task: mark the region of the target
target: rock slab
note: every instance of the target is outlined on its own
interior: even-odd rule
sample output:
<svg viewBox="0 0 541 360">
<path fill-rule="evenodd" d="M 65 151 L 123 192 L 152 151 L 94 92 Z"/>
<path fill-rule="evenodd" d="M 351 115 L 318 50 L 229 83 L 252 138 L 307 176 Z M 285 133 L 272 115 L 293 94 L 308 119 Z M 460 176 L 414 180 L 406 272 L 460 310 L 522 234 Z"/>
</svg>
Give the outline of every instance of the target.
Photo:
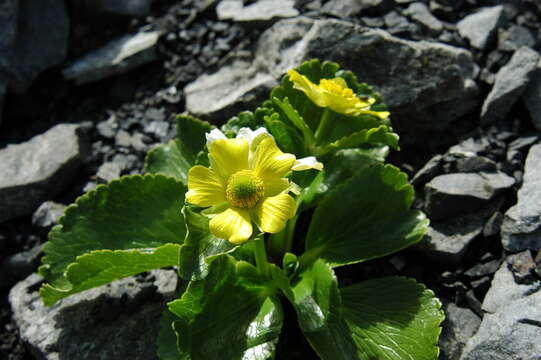
<svg viewBox="0 0 541 360">
<path fill-rule="evenodd" d="M 539 59 L 539 55 L 536 51 L 526 47 L 522 47 L 515 52 L 509 62 L 498 71 L 493 88 L 485 100 L 482 107 L 481 114 L 481 124 L 487 124 L 499 120 L 504 119 L 511 108 L 520 97 L 528 85 L 535 72 Z"/>
<path fill-rule="evenodd" d="M 497 29 L 503 25 L 505 20 L 505 15 L 504 6 L 500 5 L 492 7 L 482 8 L 475 13 L 469 15 L 457 23 L 457 29 L 461 37 L 467 39 L 473 47 L 483 50 L 487 48 L 495 37 Z"/>
<path fill-rule="evenodd" d="M 153 270 L 147 278 L 130 277 L 68 297 L 51 307 L 45 307 L 37 291 L 44 279 L 34 273 L 11 289 L 9 297 L 14 319 L 19 329 L 21 337 L 27 344 L 36 358 L 47 360 L 77 359 L 81 360 L 110 359 L 156 360 L 156 342 L 161 314 L 165 308 L 164 300 L 170 300 L 176 286 L 177 276 L 173 270 Z"/>
<path fill-rule="evenodd" d="M 510 208 L 505 214 L 501 229 L 502 243 L 505 249 L 515 252 L 527 249 L 539 250 L 541 247 L 541 168 L 539 165 L 541 161 L 541 144 L 536 144 L 531 147 L 526 159 L 523 183 L 518 193 L 518 199 L 517 204 Z"/>
<path fill-rule="evenodd" d="M 295 7 L 295 0 L 259 0 L 249 4 L 250 5 L 244 5 L 244 0 L 222 0 L 217 6 L 216 11 L 219 20 L 232 20 L 238 22 L 254 22 L 267 23 L 271 21 L 298 16 L 299 12 Z"/>
<path fill-rule="evenodd" d="M 45 133 L 37 136 L 22 144 L 10 145 L 0 151 L 0 163 L 3 169 L 0 173 L 0 223 L 16 217 L 32 214 L 41 203 L 52 198 L 63 190 L 63 188 L 75 175 L 86 154 L 86 143 L 79 133 L 79 126 L 71 124 L 61 124 L 54 127 Z"/>
<path fill-rule="evenodd" d="M 445 316 L 446 315 L 442 328 L 443 330 L 439 342 L 442 358 L 448 360 L 458 360 L 467 342 L 477 331 L 481 323 L 481 319 L 473 312 L 467 308 L 461 308 L 452 303 L 448 303 L 444 305 Z"/>
</svg>

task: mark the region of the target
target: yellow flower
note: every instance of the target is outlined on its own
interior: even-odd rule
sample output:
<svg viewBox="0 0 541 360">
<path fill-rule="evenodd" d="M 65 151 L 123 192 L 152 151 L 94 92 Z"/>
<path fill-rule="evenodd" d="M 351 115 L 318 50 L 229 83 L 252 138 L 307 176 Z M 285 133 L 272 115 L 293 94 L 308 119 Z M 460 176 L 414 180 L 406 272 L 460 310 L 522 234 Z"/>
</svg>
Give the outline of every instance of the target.
<svg viewBox="0 0 541 360">
<path fill-rule="evenodd" d="M 321 169 L 322 165 L 312 157 L 298 160 L 293 154 L 283 153 L 277 146 L 273 137 L 263 128 L 254 131 L 243 127 L 236 139 L 227 139 L 217 128 L 207 134 L 207 144 L 209 152 L 210 168 L 199 165 L 192 167 L 188 174 L 188 191 L 186 195 L 186 202 L 203 207 L 211 207 L 222 210 L 210 220 L 209 227 L 212 234 L 220 238 L 228 239 L 231 243 L 238 244 L 246 242 L 253 234 L 252 221 L 264 232 L 277 233 L 284 229 L 287 221 L 296 214 L 296 201 L 288 194 L 295 186 L 285 177 L 293 170 L 305 170 L 309 168 Z"/>
<path fill-rule="evenodd" d="M 321 79 L 318 86 L 312 82 L 305 76 L 294 70 L 288 70 L 289 79 L 293 82 L 294 88 L 303 92 L 312 102 L 318 106 L 330 109 L 338 113 L 350 116 L 357 116 L 363 114 L 370 114 L 382 119 L 388 118 L 390 113 L 387 111 L 371 111 L 370 107 L 376 100 L 370 96 L 364 99 L 359 98 L 347 84 L 343 78 L 338 77 L 331 79 Z"/>
</svg>

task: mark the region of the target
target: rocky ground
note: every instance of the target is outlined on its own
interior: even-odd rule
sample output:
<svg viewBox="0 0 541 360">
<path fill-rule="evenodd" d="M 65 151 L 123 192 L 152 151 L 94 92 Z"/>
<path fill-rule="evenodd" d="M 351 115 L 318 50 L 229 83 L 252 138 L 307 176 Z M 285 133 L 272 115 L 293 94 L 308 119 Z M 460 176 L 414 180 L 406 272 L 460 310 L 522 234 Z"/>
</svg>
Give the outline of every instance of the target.
<svg viewBox="0 0 541 360">
<path fill-rule="evenodd" d="M 389 274 L 401 274 L 421 280 L 442 299 L 447 316 L 441 340 L 441 360 L 540 359 L 541 295 L 541 145 L 539 138 L 541 127 L 541 6 L 535 1 L 446 0 L 220 0 L 97 0 L 4 0 L 0 6 L 0 359 L 95 359 L 99 348 L 102 358 L 153 359 L 158 309 L 174 287 L 174 277 L 167 271 L 149 273 L 75 296 L 51 309 L 45 309 L 35 293 L 41 281 L 35 274 L 47 232 L 68 204 L 84 192 L 122 175 L 140 173 L 147 149 L 174 136 L 174 115 L 186 111 L 219 124 L 240 110 L 253 108 L 277 82 L 284 71 L 314 57 L 338 62 L 383 93 L 403 148 L 389 159 L 408 172 L 417 191 L 416 205 L 430 216 L 432 223 L 424 243 L 391 257 L 339 270 L 343 284 Z M 286 329 L 277 359 L 315 359 L 307 344 L 297 341 L 298 328 Z M 145 324 L 144 329 L 134 330 L 135 324 Z"/>
</svg>

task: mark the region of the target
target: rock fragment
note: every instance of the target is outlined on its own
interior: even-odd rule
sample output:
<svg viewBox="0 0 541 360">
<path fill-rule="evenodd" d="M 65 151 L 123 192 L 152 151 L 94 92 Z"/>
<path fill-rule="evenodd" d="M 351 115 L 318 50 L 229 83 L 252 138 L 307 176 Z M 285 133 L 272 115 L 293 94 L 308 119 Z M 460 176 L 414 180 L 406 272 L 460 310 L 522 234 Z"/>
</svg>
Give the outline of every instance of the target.
<svg viewBox="0 0 541 360">
<path fill-rule="evenodd" d="M 522 185 L 518 192 L 518 202 L 506 212 L 504 218 L 501 228 L 502 243 L 505 249 L 512 251 L 519 251 L 527 249 L 537 250 L 541 248 L 541 223 L 539 220 L 541 217 L 541 168 L 539 164 L 541 160 L 541 144 L 536 144 L 531 147 L 526 158 L 525 171 Z"/>
<path fill-rule="evenodd" d="M 295 0 L 258 0 L 245 6 L 243 0 L 222 0 L 217 6 L 216 11 L 219 20 L 232 20 L 238 22 L 252 22 L 267 23 L 284 18 L 288 18 L 298 16 L 299 12 L 295 7 Z"/>
<path fill-rule="evenodd" d="M 58 224 L 59 219 L 63 216 L 66 206 L 62 204 L 57 203 L 53 201 L 47 201 L 42 203 L 39 207 L 34 213 L 32 217 L 32 224 L 39 227 L 46 228 L 52 227 L 54 225 Z"/>
<path fill-rule="evenodd" d="M 469 15 L 457 23 L 457 29 L 461 37 L 467 39 L 473 47 L 481 50 L 485 50 L 490 45 L 496 34 L 497 29 L 503 25 L 505 20 L 505 14 L 503 5 L 498 5 L 498 6 L 482 8 L 477 12 Z"/>
<path fill-rule="evenodd" d="M 481 319 L 472 311 L 467 308 L 461 308 L 452 303 L 446 303 L 443 308 L 446 316 L 442 328 L 443 330 L 439 342 L 442 358 L 449 360 L 458 360 L 468 340 L 475 334 L 481 323 Z"/>
<path fill-rule="evenodd" d="M 86 148 L 84 140 L 79 135 L 79 126 L 71 124 L 59 124 L 43 134 L 39 135 L 24 143 L 15 145 L 10 145 L 0 151 L 0 163 L 3 169 L 0 173 L 0 222 L 20 216 L 32 214 L 35 209 L 43 202 L 52 198 L 63 190 L 65 185 L 69 184 L 75 175 L 86 154 Z"/>
<path fill-rule="evenodd" d="M 409 7 L 405 10 L 405 14 L 415 21 L 421 24 L 432 36 L 436 36 L 440 34 L 443 30 L 443 26 L 442 22 L 432 15 L 427 6 L 423 3 L 419 2 L 416 2 L 409 5 Z"/>
<path fill-rule="evenodd" d="M 509 62 L 498 71 L 493 88 L 485 100 L 482 107 L 481 114 L 481 120 L 482 124 L 487 124 L 499 120 L 504 119 L 511 108 L 521 95 L 528 85 L 535 72 L 539 59 L 539 54 L 535 51 L 527 47 L 522 47 L 515 52 Z"/>
</svg>

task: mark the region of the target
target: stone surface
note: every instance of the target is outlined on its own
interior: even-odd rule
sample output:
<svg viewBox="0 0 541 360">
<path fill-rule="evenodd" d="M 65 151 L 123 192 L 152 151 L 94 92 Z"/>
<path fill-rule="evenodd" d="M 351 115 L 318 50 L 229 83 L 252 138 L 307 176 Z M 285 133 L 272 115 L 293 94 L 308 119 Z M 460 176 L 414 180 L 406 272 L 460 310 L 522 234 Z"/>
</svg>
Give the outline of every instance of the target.
<svg viewBox="0 0 541 360">
<path fill-rule="evenodd" d="M 134 34 L 126 35 L 111 41 L 103 47 L 88 54 L 77 60 L 62 72 L 65 79 L 72 80 L 79 84 L 94 82 L 110 76 L 124 73 L 136 67 L 156 60 L 156 48 L 160 34 L 159 30 L 149 32 L 141 32 Z"/>
<path fill-rule="evenodd" d="M 59 124 L 43 134 L 39 135 L 24 143 L 15 145 L 10 145 L 0 151 L 0 163 L 3 169 L 0 173 L 0 222 L 20 216 L 32 214 L 41 203 L 52 198 L 64 189 L 63 187 L 71 181 L 86 154 L 86 146 L 78 131 L 79 126 L 71 124 Z"/>
<path fill-rule="evenodd" d="M 62 204 L 57 203 L 53 201 L 47 201 L 42 203 L 39 207 L 34 213 L 32 217 L 32 225 L 40 227 L 47 228 L 57 224 L 61 216 L 63 216 L 66 206 Z"/>
<path fill-rule="evenodd" d="M 425 256 L 435 263 L 442 264 L 456 265 L 460 264 L 467 250 L 476 237 L 482 233 L 485 218 L 481 215 L 474 214 L 457 217 L 441 222 L 432 222 L 423 241 L 418 245 Z"/>
<path fill-rule="evenodd" d="M 3 259 L 0 263 L 0 287 L 8 287 L 13 285 L 26 277 L 32 273 L 37 269 L 41 255 L 41 246 L 36 244 L 32 249 L 14 254 Z"/>
<path fill-rule="evenodd" d="M 526 250 L 519 253 L 513 254 L 507 257 L 506 261 L 513 275 L 515 282 L 521 284 L 530 284 L 535 282 L 534 273 L 536 265 L 532 256 L 529 250 Z"/>
<path fill-rule="evenodd" d="M 467 173 L 473 173 L 485 171 L 497 171 L 497 163 L 489 158 L 481 156 L 469 156 L 467 157 L 463 157 L 456 160 L 456 168 L 458 172 Z"/>
<path fill-rule="evenodd" d="M 295 0 L 258 0 L 247 5 L 244 4 L 244 0 L 223 0 L 217 5 L 216 9 L 217 15 L 220 20 L 231 20 L 239 22 L 258 22 L 266 24 L 271 21 L 298 16 L 299 12 L 295 7 Z"/>
<path fill-rule="evenodd" d="M 462 37 L 468 40 L 473 47 L 483 50 L 487 48 L 495 37 L 497 29 L 504 24 L 505 18 L 504 7 L 500 5 L 498 6 L 482 8 L 478 11 L 467 16 L 457 23 L 457 30 Z"/>
<path fill-rule="evenodd" d="M 541 291 L 524 298 L 506 304 L 501 310 L 494 314 L 486 314 L 475 336 L 470 339 L 460 360 L 538 360 L 541 353 L 541 343 L 539 339 L 541 320 Z"/>
<path fill-rule="evenodd" d="M 511 108 L 521 95 L 528 85 L 535 72 L 539 59 L 539 55 L 536 51 L 526 47 L 522 47 L 515 52 L 508 63 L 500 69 L 496 75 L 494 86 L 484 102 L 481 111 L 481 123 L 486 124 L 499 120 L 504 119 Z"/>
<path fill-rule="evenodd" d="M 496 235 L 500 233 L 501 225 L 503 221 L 503 215 L 501 212 L 497 211 L 488 219 L 484 227 L 483 232 L 483 236 L 487 237 Z"/>
<path fill-rule="evenodd" d="M 510 28 L 505 30 L 499 29 L 498 34 L 498 49 L 502 51 L 506 51 L 511 52 L 517 50 L 522 46 L 533 48 L 536 44 L 536 40 L 530 31 L 526 27 L 515 25 L 511 25 Z"/>
<path fill-rule="evenodd" d="M 414 176 L 411 180 L 411 183 L 416 186 L 422 185 L 429 181 L 440 173 L 443 156 L 441 155 L 436 155 L 428 161 Z"/>
<path fill-rule="evenodd" d="M 330 0 L 322 7 L 322 12 L 341 18 L 346 18 L 358 15 L 362 15 L 377 16 L 385 13 L 392 8 L 392 1 L 388 0 Z"/>
<path fill-rule="evenodd" d="M 66 6 L 64 0 L 42 0 L 38 1 L 28 0 L 20 0 L 19 7 L 17 38 L 14 47 L 11 75 L 10 88 L 17 92 L 25 92 L 37 76 L 45 70 L 63 62 L 67 54 L 70 26 Z"/>
<path fill-rule="evenodd" d="M 420 2 L 416 2 L 409 5 L 409 7 L 403 12 L 413 20 L 419 23 L 426 28 L 431 35 L 436 36 L 443 31 L 443 26 L 442 22 L 432 15 L 428 8 L 425 4 Z"/>
<path fill-rule="evenodd" d="M 462 214 L 474 211 L 482 206 L 486 204 L 498 194 L 514 185 L 515 181 L 514 179 L 501 172 L 493 173 L 480 172 L 482 173 L 458 173 L 441 175 L 433 179 L 425 185 L 425 209 L 430 218 L 434 220 L 443 219 Z"/>
<path fill-rule="evenodd" d="M 112 162 L 105 162 L 100 166 L 96 175 L 98 182 L 105 183 L 109 182 L 120 177 L 121 172 L 121 168 L 118 163 Z"/>
<path fill-rule="evenodd" d="M 85 3 L 90 7 L 96 11 L 109 13 L 126 16 L 135 16 L 139 17 L 148 15 L 150 11 L 153 0 L 116 0 L 112 1 L 108 0 L 86 0 Z"/>
<path fill-rule="evenodd" d="M 525 297 L 526 296 L 537 291 L 541 288 L 541 282 L 537 281 L 530 284 L 517 284 L 514 279 L 512 271 L 509 268 L 508 262 L 504 260 L 498 270 L 495 274 L 490 287 L 483 301 L 482 310 L 488 313 L 495 313 L 505 306 Z"/>
<path fill-rule="evenodd" d="M 520 251 L 526 249 L 532 249 L 536 250 L 541 249 L 541 223 L 539 220 L 541 217 L 541 168 L 539 165 L 541 161 L 541 144 L 536 144 L 531 147 L 526 160 L 524 177 L 522 186 L 518 192 L 518 199 L 517 204 L 510 208 L 505 214 L 501 229 L 502 243 L 505 248 L 510 251 Z"/>
<path fill-rule="evenodd" d="M 14 319 L 20 330 L 21 337 L 28 345 L 34 355 L 39 359 L 53 360 L 74 359 L 83 360 L 98 359 L 124 359 L 145 360 L 156 359 L 156 350 L 155 341 L 157 336 L 161 314 L 165 308 L 164 300 L 170 299 L 176 286 L 177 276 L 173 270 L 153 270 L 148 277 L 132 277 L 121 280 L 68 297 L 52 307 L 46 307 L 37 293 L 43 279 L 35 273 L 11 289 L 9 299 L 14 315 Z"/>
<path fill-rule="evenodd" d="M 474 68 L 471 55 L 468 51 L 441 44 L 422 41 L 418 42 L 403 40 L 392 36 L 385 31 L 368 29 L 339 20 L 316 20 L 300 17 L 280 21 L 262 34 L 257 44 L 254 61 L 239 59 L 231 65 L 223 67 L 216 73 L 203 76 L 185 88 L 187 110 L 195 115 L 221 121 L 243 109 L 250 108 L 268 96 L 268 91 L 287 70 L 309 59 L 316 58 L 338 62 L 342 67 L 354 71 L 361 81 L 369 83 L 382 93 L 393 115 L 393 123 L 405 142 L 426 141 L 425 134 L 447 130 L 452 122 L 473 109 L 477 103 L 477 88 L 473 80 Z"/>
<path fill-rule="evenodd" d="M 448 360 L 458 360 L 468 340 L 475 334 L 481 323 L 481 319 L 473 312 L 467 308 L 461 308 L 452 303 L 446 303 L 443 307 L 445 314 L 445 319 L 442 325 L 443 330 L 439 340 L 439 344 L 442 358 Z"/>
<path fill-rule="evenodd" d="M 541 59 L 532 76 L 529 84 L 522 94 L 522 99 L 527 108 L 533 123 L 537 130 L 541 131 Z"/>
<path fill-rule="evenodd" d="M 19 0 L 5 0 L 0 3 L 0 126 L 2 123 L 2 113 L 4 101 L 4 97 L 8 89 L 10 73 L 10 67 L 12 59 L 13 49 L 13 45 L 15 41 L 17 28 L 17 19 L 19 4 Z"/>
</svg>

